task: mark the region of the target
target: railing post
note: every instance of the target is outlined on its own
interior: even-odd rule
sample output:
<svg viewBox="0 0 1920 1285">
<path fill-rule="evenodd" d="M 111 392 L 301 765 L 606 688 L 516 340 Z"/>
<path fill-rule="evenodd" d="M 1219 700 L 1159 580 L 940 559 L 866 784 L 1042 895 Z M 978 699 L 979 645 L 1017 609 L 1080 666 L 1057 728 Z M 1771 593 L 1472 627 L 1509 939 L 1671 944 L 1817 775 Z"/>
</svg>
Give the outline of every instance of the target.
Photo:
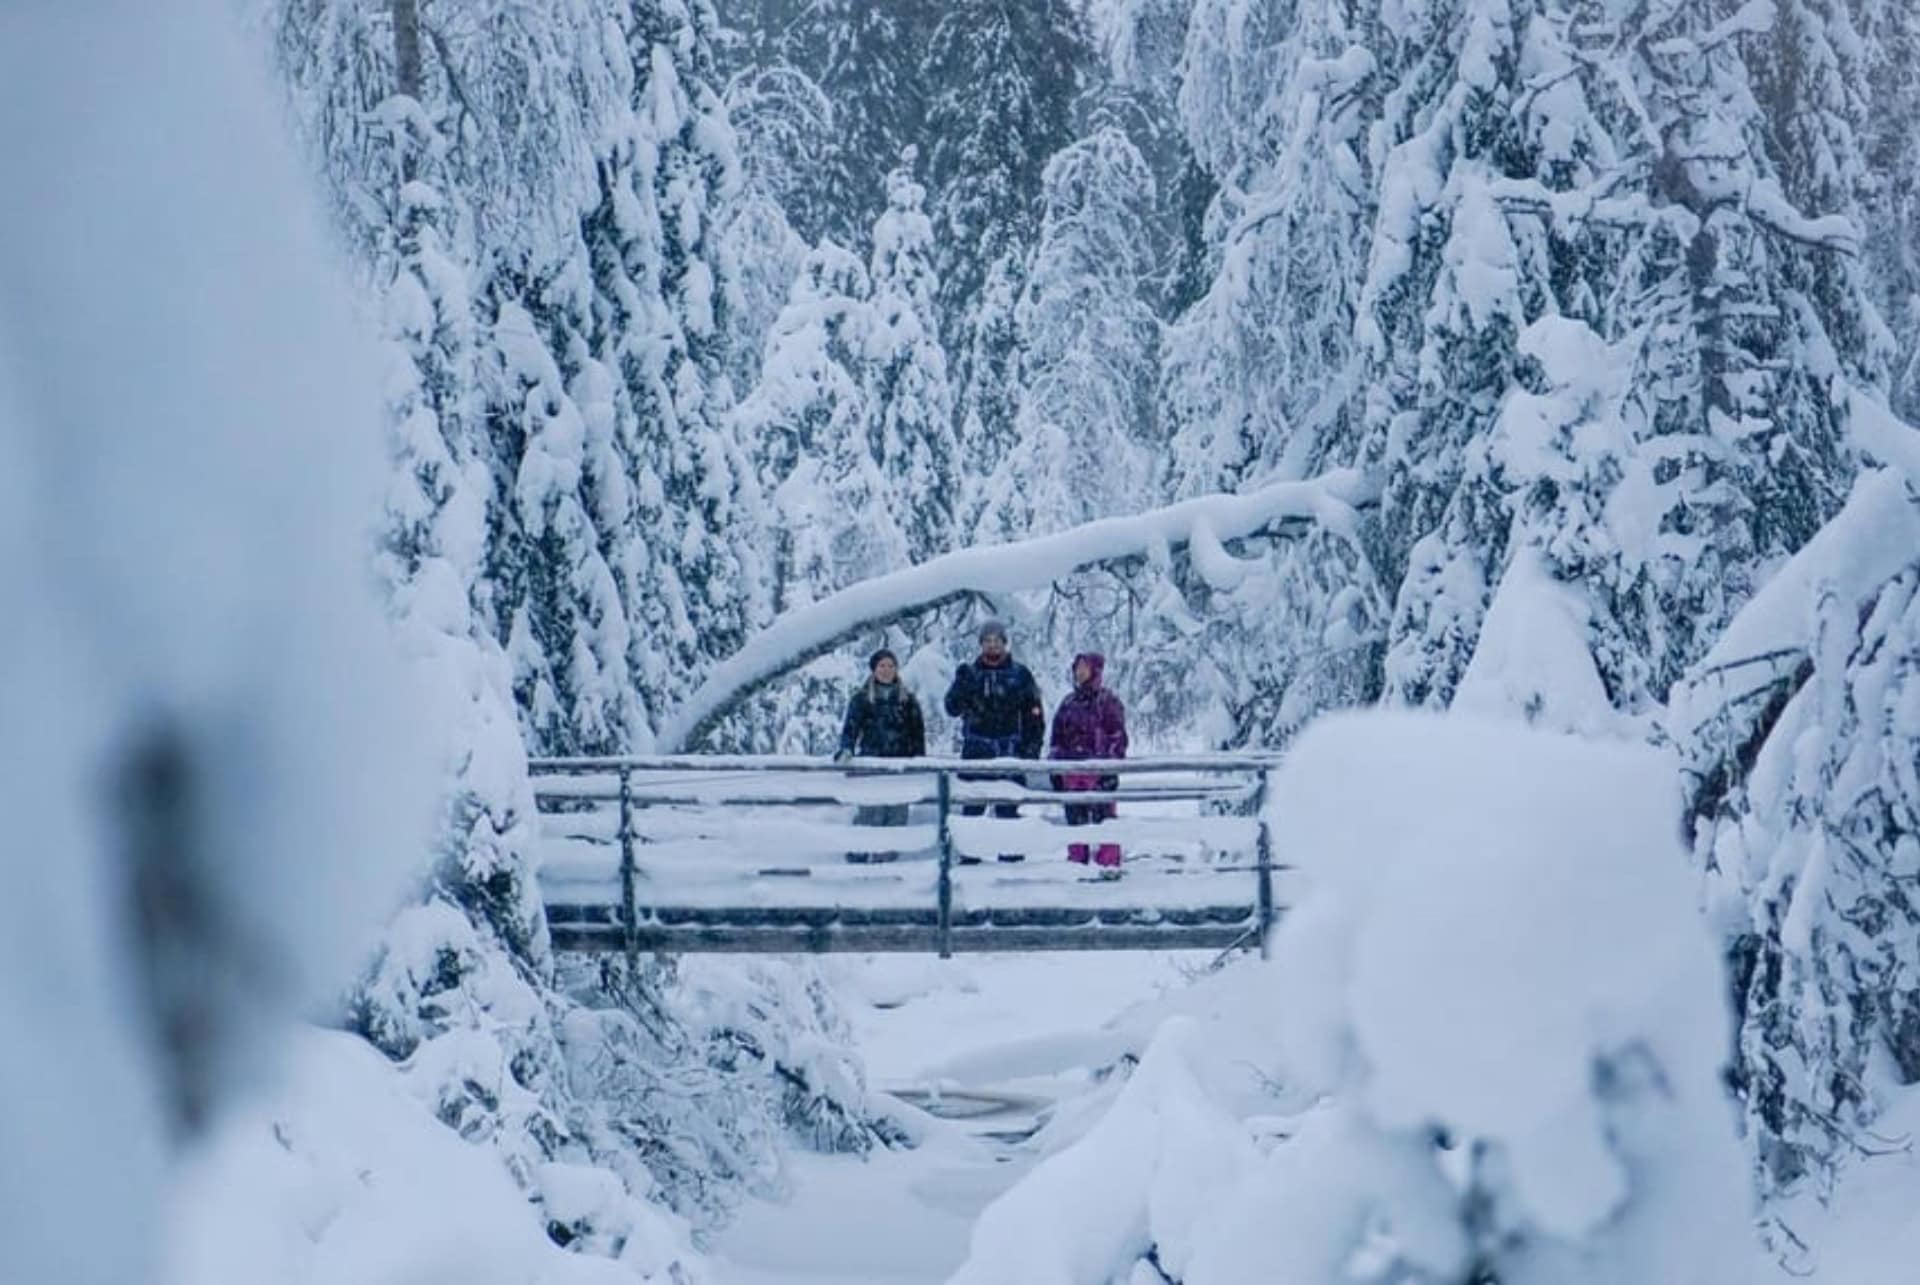
<svg viewBox="0 0 1920 1285">
<path fill-rule="evenodd" d="M 619 771 L 619 840 L 621 848 L 621 917 L 624 933 L 624 949 L 628 970 L 628 983 L 632 983 L 638 972 L 638 939 L 636 874 L 634 848 L 633 807 L 630 769 L 623 767 Z"/>
<path fill-rule="evenodd" d="M 1272 846 L 1267 806 L 1270 771 L 1264 767 L 1259 770 L 1259 784 L 1255 794 L 1257 829 L 1257 923 L 1260 955 L 1263 960 L 1270 958 L 1269 935 L 1274 919 Z"/>
<path fill-rule="evenodd" d="M 938 895 L 937 922 L 939 959 L 951 959 L 952 899 L 952 871 L 953 843 L 950 824 L 951 808 L 951 786 L 949 774 L 943 770 L 937 776 Z"/>
</svg>

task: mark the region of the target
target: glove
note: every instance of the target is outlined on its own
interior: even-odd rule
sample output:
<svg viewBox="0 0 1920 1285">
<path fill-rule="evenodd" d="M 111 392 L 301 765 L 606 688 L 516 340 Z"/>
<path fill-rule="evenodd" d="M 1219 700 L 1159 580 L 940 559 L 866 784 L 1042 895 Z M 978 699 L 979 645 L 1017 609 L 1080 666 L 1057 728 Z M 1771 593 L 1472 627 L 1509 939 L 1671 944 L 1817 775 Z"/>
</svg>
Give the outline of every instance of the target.
<svg viewBox="0 0 1920 1285">
<path fill-rule="evenodd" d="M 1109 793 L 1117 792 L 1119 784 L 1119 776 L 1110 774 L 1101 776 L 1098 780 L 1099 791 Z"/>
<path fill-rule="evenodd" d="M 840 748 L 833 756 L 832 761 L 836 763 L 843 763 L 848 761 L 852 756 L 852 750 L 845 748 Z"/>
</svg>

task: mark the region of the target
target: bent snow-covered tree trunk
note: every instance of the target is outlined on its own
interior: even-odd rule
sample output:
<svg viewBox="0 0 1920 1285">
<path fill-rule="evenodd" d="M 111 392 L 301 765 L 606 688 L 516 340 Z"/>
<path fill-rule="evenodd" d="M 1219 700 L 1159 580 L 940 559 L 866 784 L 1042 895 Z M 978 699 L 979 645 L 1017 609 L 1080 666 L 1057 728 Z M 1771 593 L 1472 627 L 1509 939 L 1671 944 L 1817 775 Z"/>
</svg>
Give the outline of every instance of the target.
<svg viewBox="0 0 1920 1285">
<path fill-rule="evenodd" d="M 1203 496 L 1132 516 L 1101 519 L 1042 537 L 996 545 L 962 549 L 892 573 L 868 579 L 784 614 L 713 671 L 659 731 L 656 748 L 666 753 L 695 746 L 715 724 L 761 687 L 863 632 L 972 596 L 987 596 L 1040 587 L 1080 570 L 1186 548 L 1199 571 L 1210 580 L 1231 572 L 1234 559 L 1224 543 L 1241 539 L 1280 536 L 1313 523 L 1335 532 L 1359 550 L 1357 509 L 1374 504 L 1380 491 L 1373 477 L 1354 470 L 1335 470 L 1313 480 L 1275 483 L 1246 493 Z"/>
</svg>

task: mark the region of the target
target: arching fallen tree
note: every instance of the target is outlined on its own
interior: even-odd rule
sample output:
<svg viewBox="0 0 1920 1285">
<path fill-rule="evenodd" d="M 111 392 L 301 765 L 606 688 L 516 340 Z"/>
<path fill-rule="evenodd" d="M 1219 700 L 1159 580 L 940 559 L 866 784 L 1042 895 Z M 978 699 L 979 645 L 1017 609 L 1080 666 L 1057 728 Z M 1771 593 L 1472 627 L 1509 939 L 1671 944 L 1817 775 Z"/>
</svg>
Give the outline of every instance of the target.
<svg viewBox="0 0 1920 1285">
<path fill-rule="evenodd" d="M 998 545 L 968 548 L 859 583 L 783 615 L 713 671 L 658 733 L 657 748 L 664 753 L 685 749 L 698 742 L 714 724 L 762 686 L 868 630 L 969 597 L 1038 588 L 1087 568 L 1185 549 L 1203 578 L 1224 588 L 1245 573 L 1225 544 L 1230 541 L 1287 534 L 1289 529 L 1314 523 L 1358 544 L 1357 510 L 1378 500 L 1378 481 L 1356 470 L 1337 470 L 1311 480 L 1275 483 L 1244 494 L 1203 496 L 1132 516 L 1102 519 L 1049 535 Z"/>
</svg>

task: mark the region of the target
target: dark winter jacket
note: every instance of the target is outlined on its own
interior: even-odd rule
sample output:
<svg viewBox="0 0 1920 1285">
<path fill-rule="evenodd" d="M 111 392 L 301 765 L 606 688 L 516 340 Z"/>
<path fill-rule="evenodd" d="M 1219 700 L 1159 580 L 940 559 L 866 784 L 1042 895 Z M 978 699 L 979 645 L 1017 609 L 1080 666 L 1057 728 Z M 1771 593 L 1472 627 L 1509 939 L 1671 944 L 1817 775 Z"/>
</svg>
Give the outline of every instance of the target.
<svg viewBox="0 0 1920 1285">
<path fill-rule="evenodd" d="M 1056 759 L 1115 759 L 1125 757 L 1128 744 L 1124 707 L 1119 698 L 1103 686 L 1104 658 L 1100 653 L 1084 653 L 1075 658 L 1075 666 L 1085 660 L 1092 671 L 1088 681 L 1078 685 L 1063 699 L 1054 716 L 1049 757 Z"/>
<path fill-rule="evenodd" d="M 1031 671 L 1009 656 L 996 666 L 979 659 L 959 666 L 944 699 L 947 713 L 962 720 L 962 758 L 1020 757 L 1037 758 L 1044 742 L 1045 718 L 1041 694 Z"/>
<path fill-rule="evenodd" d="M 858 689 L 850 700 L 842 728 L 840 748 L 849 753 L 872 757 L 919 757 L 925 754 L 924 721 L 918 701 L 900 681 L 884 685 L 871 679 Z"/>
</svg>

